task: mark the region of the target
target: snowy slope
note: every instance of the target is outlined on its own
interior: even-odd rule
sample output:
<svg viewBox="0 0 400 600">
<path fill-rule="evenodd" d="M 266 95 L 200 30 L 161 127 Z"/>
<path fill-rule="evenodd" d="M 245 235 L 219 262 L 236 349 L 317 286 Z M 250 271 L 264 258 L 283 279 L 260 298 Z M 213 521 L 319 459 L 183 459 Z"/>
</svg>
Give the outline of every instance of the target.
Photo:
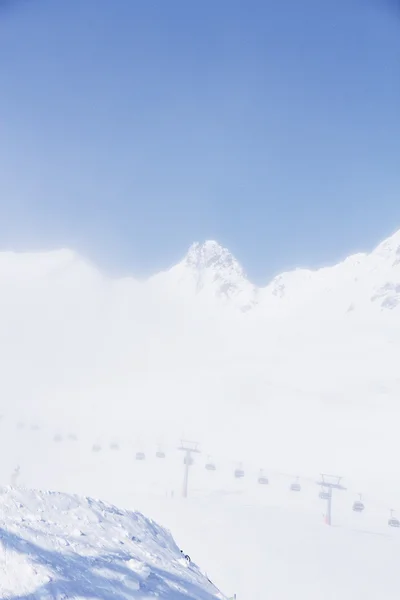
<svg viewBox="0 0 400 600">
<path fill-rule="evenodd" d="M 334 501 L 334 527 L 327 527 L 323 521 L 324 503 L 317 498 L 317 489 L 311 489 L 297 495 L 281 489 L 277 494 L 273 488 L 265 491 L 263 500 L 256 501 L 249 495 L 240 496 L 223 494 L 189 499 L 188 503 L 181 501 L 160 502 L 148 496 L 136 501 L 145 506 L 150 513 L 174 529 L 180 544 L 191 541 L 194 554 L 205 569 L 213 573 L 215 583 L 230 593 L 236 593 L 238 600 L 268 599 L 329 600 L 395 600 L 399 597 L 400 577 L 398 566 L 400 558 L 400 538 L 398 530 L 388 528 L 386 522 L 376 518 L 373 507 L 367 503 L 366 514 L 361 515 L 352 513 L 350 499 L 344 495 Z"/>
<path fill-rule="evenodd" d="M 260 292 L 260 305 L 264 310 L 273 310 L 282 311 L 286 314 L 303 312 L 320 313 L 330 316 L 337 314 L 350 313 L 371 318 L 379 311 L 392 311 L 400 306 L 400 230 L 383 242 L 369 254 L 357 254 L 332 267 L 323 268 L 316 271 L 301 269 L 278 276 Z M 398 321 L 398 311 L 395 311 L 395 317 Z"/>
<path fill-rule="evenodd" d="M 175 448 L 182 436 L 198 440 L 205 454 L 227 457 L 232 466 L 238 462 L 250 463 L 254 468 L 272 468 L 298 474 L 333 470 L 351 479 L 356 472 L 362 486 L 386 484 L 397 467 L 400 380 L 398 360 L 400 353 L 400 311 L 398 304 L 400 232 L 391 237 L 371 253 L 354 256 L 335 266 L 313 272 L 301 270 L 283 275 L 264 288 L 255 289 L 230 253 L 214 242 L 193 246 L 180 264 L 143 282 L 131 278 L 111 279 L 70 250 L 30 254 L 0 253 L 0 388 L 1 442 L 7 450 L 0 468 L 3 480 L 8 482 L 16 466 L 21 465 L 21 478 L 27 485 L 62 489 L 75 478 L 84 479 L 92 468 L 116 474 L 116 454 L 109 447 L 117 442 L 124 450 L 124 469 L 137 451 L 144 449 L 153 454 L 158 443 Z M 50 453 L 51 459 L 47 471 L 40 466 Z M 104 450 L 93 454 L 94 445 Z"/>
<path fill-rule="evenodd" d="M 40 492 L 3 488 L 0 495 L 0 597 L 9 599 L 60 598 L 97 598 L 113 600 L 163 598 L 171 600 L 214 600 L 224 598 L 193 563 L 188 564 L 168 532 L 146 518 L 141 514 L 118 509 L 114 506 L 90 499 L 49 492 Z"/>
<path fill-rule="evenodd" d="M 0 253 L 0 413 L 1 481 L 104 498 L 126 508 L 137 507 L 174 531 L 180 545 L 197 560 L 221 589 L 238 593 L 238 600 L 254 600 L 272 590 L 274 600 L 294 597 L 319 600 L 325 581 L 324 598 L 351 600 L 397 597 L 400 584 L 395 567 L 399 558 L 398 531 L 389 531 L 386 523 L 391 507 L 400 515 L 400 485 L 396 477 L 400 444 L 398 433 L 400 382 L 399 256 L 400 232 L 369 253 L 356 255 L 333 267 L 311 271 L 303 269 L 281 275 L 262 289 L 251 285 L 235 258 L 215 242 L 193 246 L 180 264 L 143 282 L 130 278 L 113 280 L 69 250 L 32 254 Z M 338 507 L 336 527 L 328 530 L 322 523 L 322 509 L 315 491 L 315 479 L 321 471 L 342 474 L 350 489 Z M 200 442 L 201 451 L 190 473 L 191 500 L 183 506 L 179 499 L 182 480 L 182 453 L 176 449 L 182 436 Z M 34 545 L 36 535 L 59 552 L 55 536 L 46 542 L 36 530 L 46 525 L 29 517 L 14 526 Z M 288 478 L 273 475 L 286 472 L 310 480 L 310 493 L 288 497 Z M 15 588 L 12 597 L 23 598 L 45 582 L 43 554 L 33 567 L 39 574 L 31 589 Z M 356 522 L 350 506 L 359 491 L 365 495 L 368 509 Z M 66 523 L 61 538 L 72 544 L 92 544 L 91 534 L 72 539 Z M 270 487 L 257 486 L 257 476 L 261 467 L 270 477 Z M 117 542 L 109 541 L 119 567 L 124 562 Z M 233 479 L 233 469 L 242 464 L 247 475 L 240 481 Z M 15 499 L 34 513 L 33 505 L 43 499 Z M 204 469 L 209 454 L 218 467 L 214 474 Z M 49 495 L 59 514 L 65 500 Z M 12 559 L 25 564 L 21 544 Z M 166 451 L 165 461 L 155 458 L 158 445 Z M 146 452 L 146 461 L 135 461 L 136 451 Z M 61 562 L 57 578 L 65 577 L 66 562 Z M 96 523 L 96 533 L 104 536 L 103 523 Z M 45 517 L 58 523 L 69 515 Z"/>
<path fill-rule="evenodd" d="M 163 465 L 164 480 L 147 465 L 136 466 L 132 460 L 129 469 L 117 471 L 113 479 L 101 468 L 86 472 L 87 481 L 79 484 L 101 489 L 104 497 L 126 508 L 135 507 L 173 531 L 180 548 L 184 549 L 218 587 L 241 600 L 253 600 L 268 593 L 278 600 L 285 600 L 295 595 L 301 600 L 319 600 L 324 589 L 324 598 L 347 600 L 393 600 L 398 597 L 400 575 L 397 565 L 400 558 L 400 531 L 387 526 L 389 510 L 377 503 L 372 494 L 364 495 L 365 514 L 356 514 L 350 508 L 355 497 L 354 490 L 335 494 L 332 529 L 324 524 L 325 503 L 318 499 L 316 481 L 301 479 L 302 491 L 297 494 L 289 491 L 290 478 L 269 472 L 270 486 L 258 486 L 251 472 L 246 471 L 245 481 L 227 480 L 219 466 L 215 474 L 192 472 L 189 498 L 185 501 L 178 495 L 182 469 L 179 464 L 179 477 L 174 481 L 174 468 L 168 460 Z M 115 564 L 107 564 L 107 581 L 124 573 L 130 559 L 144 561 L 152 570 L 156 555 L 162 554 L 162 563 L 173 560 L 183 579 L 191 574 L 168 536 L 167 549 L 159 550 L 158 545 L 166 536 L 165 531 L 154 537 L 154 531 L 159 531 L 154 523 L 150 523 L 150 534 L 143 533 L 148 522 L 140 516 L 135 518 L 102 503 L 58 494 L 38 494 L 34 492 L 2 492 L 1 514 L 6 516 L 6 529 L 28 541 L 27 549 L 35 558 L 34 568 L 38 573 L 34 587 L 24 579 L 23 597 L 42 584 L 40 565 L 48 566 L 51 561 L 61 568 L 53 579 L 75 577 L 83 571 L 69 561 L 72 550 L 84 555 L 85 572 L 87 564 L 87 555 L 97 555 L 91 565 L 97 578 L 104 571 L 106 558 L 112 557 Z M 6 550 L 17 563 L 19 577 L 26 564 L 21 557 Z M 162 484 L 168 491 L 168 483 L 177 486 L 174 498 L 162 493 Z M 160 477 L 158 493 L 151 489 L 151 480 Z M 142 544 L 130 543 L 132 534 L 142 540 Z M 145 540 L 147 552 L 154 556 L 139 554 Z M 55 588 L 46 588 L 49 594 L 63 587 L 59 582 Z M 135 583 L 142 570 L 138 566 L 133 577 Z M 48 547 L 56 550 L 56 555 L 49 558 Z M 143 483 L 147 484 L 147 491 L 138 492 Z M 12 573 L 12 561 L 7 563 L 8 573 Z M 123 584 L 137 585 L 128 579 Z M 75 479 L 70 486 L 78 485 Z"/>
</svg>

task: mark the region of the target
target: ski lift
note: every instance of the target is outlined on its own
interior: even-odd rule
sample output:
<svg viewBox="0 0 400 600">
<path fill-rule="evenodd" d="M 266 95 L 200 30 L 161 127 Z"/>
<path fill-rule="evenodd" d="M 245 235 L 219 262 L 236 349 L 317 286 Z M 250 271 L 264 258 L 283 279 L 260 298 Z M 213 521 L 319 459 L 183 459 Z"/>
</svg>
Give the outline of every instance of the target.
<svg viewBox="0 0 400 600">
<path fill-rule="evenodd" d="M 400 527 L 400 520 L 393 516 L 394 511 L 392 510 L 390 511 L 391 515 L 388 521 L 388 526 L 392 527 L 396 527 L 396 528 Z"/>
<path fill-rule="evenodd" d="M 388 522 L 388 525 L 392 527 L 400 527 L 400 521 L 396 518 L 390 518 Z"/>
<path fill-rule="evenodd" d="M 235 469 L 234 473 L 234 477 L 237 478 L 243 478 L 245 474 L 243 469 L 241 465 Z"/>
<path fill-rule="evenodd" d="M 269 484 L 269 480 L 268 479 L 265 475 L 263 471 L 264 470 L 260 470 L 258 480 L 258 484 L 263 485 L 267 485 Z"/>
<path fill-rule="evenodd" d="M 162 450 L 158 450 L 156 453 L 156 457 L 162 459 L 164 459 L 166 455 L 165 454 Z"/>
<path fill-rule="evenodd" d="M 297 477 L 295 482 L 292 482 L 290 486 L 290 491 L 299 492 L 301 491 L 301 486 L 298 480 L 299 478 Z"/>
<path fill-rule="evenodd" d="M 322 489 L 319 494 L 319 498 L 323 500 L 327 500 L 331 497 L 330 496 L 329 492 L 323 489 Z"/>
<path fill-rule="evenodd" d="M 55 442 L 61 442 L 63 438 L 62 437 L 60 434 L 56 434 L 53 439 L 54 439 Z"/>
<path fill-rule="evenodd" d="M 119 444 L 116 442 L 111 442 L 110 445 L 110 449 L 114 451 L 120 450 L 119 449 Z"/>
<path fill-rule="evenodd" d="M 354 512 L 358 512 L 361 513 L 365 508 L 365 506 L 363 502 L 362 501 L 362 496 L 363 495 L 359 494 L 359 500 L 355 501 L 353 504 L 352 509 Z"/>
<path fill-rule="evenodd" d="M 209 471 L 214 471 L 216 470 L 216 466 L 215 465 L 210 458 L 209 456 L 205 465 L 205 469 Z"/>
<path fill-rule="evenodd" d="M 99 444 L 94 444 L 92 447 L 92 451 L 95 452 L 100 452 L 102 448 L 101 447 Z"/>
<path fill-rule="evenodd" d="M 137 452 L 136 455 L 136 460 L 142 461 L 145 460 L 145 453 L 141 452 Z"/>
</svg>

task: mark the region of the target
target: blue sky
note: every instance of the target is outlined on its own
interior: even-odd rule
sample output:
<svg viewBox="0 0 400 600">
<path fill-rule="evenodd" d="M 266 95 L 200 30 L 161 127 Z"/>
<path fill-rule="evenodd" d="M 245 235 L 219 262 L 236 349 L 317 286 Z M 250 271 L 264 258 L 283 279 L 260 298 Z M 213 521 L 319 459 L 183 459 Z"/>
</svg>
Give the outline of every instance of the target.
<svg viewBox="0 0 400 600">
<path fill-rule="evenodd" d="M 135 0 L 11 0 L 0 12 L 0 249 L 30 249 L 69 246 L 81 252 L 111 273 L 146 275 L 180 260 L 193 240 L 217 239 L 234 253 L 254 281 L 263 282 L 278 272 L 294 266 L 315 266 L 335 262 L 353 251 L 369 249 L 400 226 L 400 13 L 390 9 L 390 0 Z"/>
</svg>

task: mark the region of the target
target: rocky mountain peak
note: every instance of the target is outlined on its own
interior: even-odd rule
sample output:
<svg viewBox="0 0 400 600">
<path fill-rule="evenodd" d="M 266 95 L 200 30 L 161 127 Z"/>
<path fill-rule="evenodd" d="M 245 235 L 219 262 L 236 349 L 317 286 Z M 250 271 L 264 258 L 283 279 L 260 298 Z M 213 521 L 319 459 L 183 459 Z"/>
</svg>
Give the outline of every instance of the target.
<svg viewBox="0 0 400 600">
<path fill-rule="evenodd" d="M 195 243 L 191 245 L 187 254 L 182 264 L 191 271 L 195 277 L 197 290 L 200 291 L 206 286 L 212 285 L 217 296 L 224 297 L 231 300 L 235 299 L 239 305 L 243 310 L 247 310 L 254 302 L 255 288 L 247 279 L 244 271 L 239 263 L 231 253 L 217 242 L 213 240 L 208 240 L 203 243 Z"/>
</svg>

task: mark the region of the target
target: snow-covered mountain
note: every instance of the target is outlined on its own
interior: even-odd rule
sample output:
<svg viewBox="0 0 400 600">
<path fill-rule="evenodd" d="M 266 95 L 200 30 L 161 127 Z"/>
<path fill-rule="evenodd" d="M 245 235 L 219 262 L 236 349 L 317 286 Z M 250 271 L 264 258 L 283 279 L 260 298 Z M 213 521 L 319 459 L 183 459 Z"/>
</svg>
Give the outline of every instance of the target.
<svg viewBox="0 0 400 600">
<path fill-rule="evenodd" d="M 2 488 L 0 492 L 0 596 L 9 600 L 43 598 L 100 598 L 104 600 L 148 600 L 155 597 L 167 600 L 223 600 L 223 596 L 193 562 L 188 562 L 168 532 L 140 513 L 121 510 L 109 504 L 91 499 L 52 492 L 42 492 L 8 488 Z"/>
<path fill-rule="evenodd" d="M 312 312 L 323 310 L 323 303 L 330 310 L 353 312 L 367 309 L 392 310 L 400 306 L 400 230 L 371 252 L 352 255 L 336 265 L 315 270 L 301 268 L 279 275 L 265 286 L 258 288 L 249 281 L 241 265 L 230 252 L 215 241 L 208 240 L 202 244 L 194 243 L 182 261 L 169 269 L 153 276 L 148 281 L 140 282 L 130 278 L 112 282 L 118 287 L 128 283 L 133 287 L 136 282 L 136 295 L 150 293 L 172 296 L 185 301 L 194 297 L 203 297 L 209 304 L 214 300 L 227 306 L 231 305 L 243 311 L 262 309 L 264 313 L 277 308 L 295 310 L 307 308 Z M 62 284 L 71 288 L 75 284 L 93 285 L 106 280 L 95 267 L 70 250 L 62 250 L 53 252 L 31 253 L 0 252 L 0 284 L 3 294 L 11 286 L 47 283 Z"/>
<path fill-rule="evenodd" d="M 324 313 L 328 317 L 345 312 L 373 316 L 376 312 L 396 309 L 400 304 L 400 230 L 369 253 L 352 255 L 339 264 L 314 271 L 301 269 L 278 276 L 260 293 L 260 303 L 266 311 L 272 308 L 294 312 L 308 311 L 313 314 Z"/>
<path fill-rule="evenodd" d="M 143 282 L 129 277 L 114 280 L 70 250 L 38 253 L 0 253 L 0 390 L 3 436 L 10 449 L 1 466 L 7 478 L 18 464 L 34 478 L 28 484 L 34 487 L 41 463 L 49 448 L 33 441 L 36 431 L 47 431 L 50 439 L 75 435 L 89 446 L 109 444 L 115 439 L 135 449 L 160 443 L 176 445 L 181 436 L 197 439 L 208 454 L 229 456 L 231 461 L 249 461 L 258 467 L 269 465 L 299 473 L 326 470 L 351 475 L 356 471 L 365 480 L 386 478 L 396 467 L 396 457 L 400 449 L 397 432 L 399 410 L 400 294 L 400 231 L 368 254 L 357 254 L 337 265 L 314 271 L 301 269 L 279 276 L 261 289 L 251 284 L 230 252 L 214 242 L 193 245 L 183 261 Z M 57 480 L 58 490 L 71 480 L 71 471 L 61 470 Z M 32 446 L 29 456 L 21 452 L 20 436 L 26 436 Z M 49 479 L 42 479 L 40 487 L 49 487 Z"/>
<path fill-rule="evenodd" d="M 251 600 L 270 591 L 275 598 L 319 598 L 327 581 L 334 598 L 397 598 L 399 582 L 395 565 L 400 553 L 395 530 L 389 529 L 386 522 L 392 508 L 400 515 L 400 486 L 396 477 L 400 440 L 398 433 L 400 382 L 400 231 L 369 253 L 353 255 L 337 265 L 314 271 L 302 269 L 280 275 L 263 287 L 254 287 L 230 252 L 214 242 L 193 245 L 180 263 L 144 281 L 128 277 L 114 280 L 71 250 L 37 253 L 0 253 L 0 480 L 43 489 L 54 489 L 99 497 L 128 508 L 134 505 L 170 528 L 221 589 L 239 593 L 238 600 Z M 135 517 L 119 515 L 106 507 L 56 495 L 22 495 L 12 490 L 2 495 L 0 506 L 7 521 L 6 549 L 1 557 L 15 581 L 0 577 L 0 596 L 16 598 L 50 597 L 55 582 L 63 583 L 87 567 L 96 577 L 96 585 L 115 586 L 98 597 L 122 597 L 122 585 L 131 585 L 134 594 L 151 592 L 134 586 L 157 583 L 167 592 L 177 577 L 183 590 L 200 587 L 188 597 L 207 598 L 217 594 L 193 566 L 192 572 L 177 557 L 177 549 L 154 524 L 143 521 L 148 554 L 139 554 L 145 546 L 123 536 L 125 529 L 142 540 Z M 349 490 L 333 502 L 338 528 L 325 528 L 315 482 L 320 472 L 340 474 Z M 182 484 L 182 453 L 177 448 L 182 437 L 199 441 L 201 450 L 190 472 L 190 502 L 183 505 L 179 497 Z M 355 516 L 350 505 L 360 491 L 367 506 L 365 514 Z M 157 542 L 163 544 L 164 574 L 156 570 Z M 294 476 L 300 476 L 303 491 L 298 496 L 288 490 Z M 260 469 L 270 477 L 270 486 L 257 485 Z M 374 577 L 362 580 L 366 564 L 374 565 Z M 237 480 L 232 473 L 240 464 L 246 476 Z M 210 457 L 217 467 L 215 473 L 204 469 Z M 107 538 L 107 548 L 96 549 L 96 540 Z M 158 446 L 166 452 L 164 460 L 155 456 Z M 146 461 L 134 460 L 138 451 L 146 453 Z M 143 504 L 135 501 L 143 492 Z"/>
<path fill-rule="evenodd" d="M 186 298 L 192 296 L 200 296 L 211 302 L 216 299 L 228 305 L 232 305 L 244 311 L 251 309 L 257 302 L 257 288 L 249 282 L 241 266 L 228 250 L 214 241 L 209 240 L 202 244 L 194 243 L 183 260 L 171 269 L 152 278 L 151 282 L 170 289 L 172 293 L 183 294 Z"/>
<path fill-rule="evenodd" d="M 169 270 L 152 278 L 178 294 L 204 296 L 215 299 L 244 311 L 257 309 L 270 316 L 278 312 L 286 315 L 303 311 L 337 313 L 359 311 L 364 313 L 370 309 L 372 314 L 378 310 L 392 310 L 400 306 L 400 230 L 369 253 L 361 253 L 353 255 L 337 265 L 316 270 L 299 269 L 279 275 L 264 287 L 258 288 L 248 280 L 241 266 L 228 250 L 214 241 L 207 241 L 203 244 L 196 243 L 192 245 L 183 261 Z"/>
</svg>

